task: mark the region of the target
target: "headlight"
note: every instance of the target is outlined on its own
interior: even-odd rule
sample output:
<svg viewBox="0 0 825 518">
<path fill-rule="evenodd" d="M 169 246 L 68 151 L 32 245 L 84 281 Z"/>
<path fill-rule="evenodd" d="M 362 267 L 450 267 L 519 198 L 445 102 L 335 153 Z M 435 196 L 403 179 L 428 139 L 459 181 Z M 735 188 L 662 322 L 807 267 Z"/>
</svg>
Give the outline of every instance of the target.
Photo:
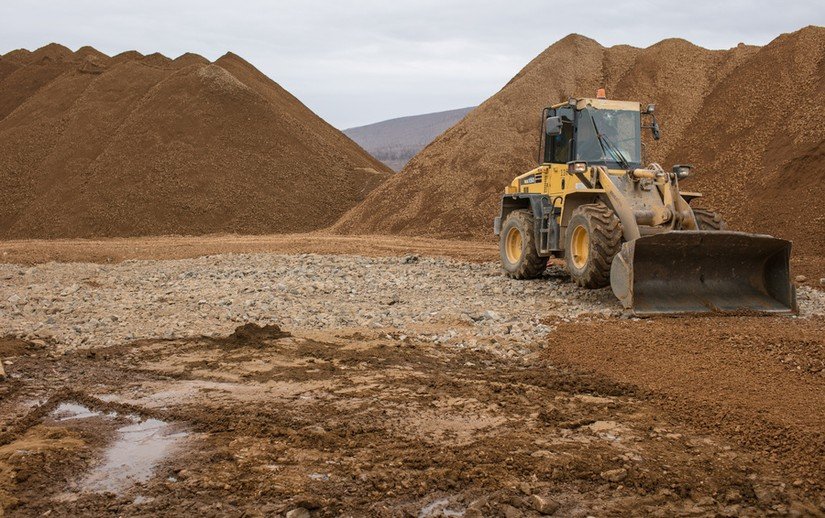
<svg viewBox="0 0 825 518">
<path fill-rule="evenodd" d="M 578 161 L 576 162 L 568 162 L 568 173 L 573 174 L 578 174 L 585 173 L 588 168 L 587 163 L 582 161 Z"/>
</svg>

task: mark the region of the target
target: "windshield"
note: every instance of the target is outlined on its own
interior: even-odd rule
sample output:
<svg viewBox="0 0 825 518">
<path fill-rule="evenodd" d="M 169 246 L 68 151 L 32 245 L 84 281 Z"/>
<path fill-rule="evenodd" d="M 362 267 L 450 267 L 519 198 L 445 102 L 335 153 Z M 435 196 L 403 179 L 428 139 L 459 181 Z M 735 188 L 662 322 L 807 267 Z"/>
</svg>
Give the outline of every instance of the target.
<svg viewBox="0 0 825 518">
<path fill-rule="evenodd" d="M 631 168 L 638 167 L 641 162 L 640 111 L 631 110 L 610 110 L 588 107 L 580 111 L 579 117 L 576 150 L 577 160 L 593 163 L 602 163 L 609 166 L 624 166 L 623 161 Z M 603 138 L 597 137 L 597 129 Z"/>
</svg>

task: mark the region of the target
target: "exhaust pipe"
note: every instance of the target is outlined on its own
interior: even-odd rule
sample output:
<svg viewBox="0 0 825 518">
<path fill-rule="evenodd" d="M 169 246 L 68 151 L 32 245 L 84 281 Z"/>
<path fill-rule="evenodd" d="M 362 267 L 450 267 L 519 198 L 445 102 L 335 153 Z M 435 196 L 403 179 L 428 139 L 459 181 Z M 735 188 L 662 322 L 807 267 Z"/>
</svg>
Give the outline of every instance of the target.
<svg viewBox="0 0 825 518">
<path fill-rule="evenodd" d="M 643 237 L 623 244 L 621 251 L 614 258 L 611 268 L 611 287 L 623 306 L 639 316 L 663 314 L 729 313 L 798 314 L 795 290 L 790 280 L 790 262 L 791 242 L 764 235 L 723 231 L 672 231 Z"/>
</svg>

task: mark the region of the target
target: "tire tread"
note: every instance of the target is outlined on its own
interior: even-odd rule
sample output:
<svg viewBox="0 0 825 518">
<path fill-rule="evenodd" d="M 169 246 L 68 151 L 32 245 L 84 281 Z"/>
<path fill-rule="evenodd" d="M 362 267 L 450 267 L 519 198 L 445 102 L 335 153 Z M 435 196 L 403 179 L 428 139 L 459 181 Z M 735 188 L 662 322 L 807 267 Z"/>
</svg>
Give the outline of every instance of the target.
<svg viewBox="0 0 825 518">
<path fill-rule="evenodd" d="M 519 280 L 532 279 L 540 277 L 547 267 L 547 258 L 538 255 L 535 239 L 533 214 L 529 211 L 524 209 L 520 209 L 514 211 L 509 214 L 502 228 L 500 243 L 500 251 L 503 261 L 505 256 L 504 247 L 504 241 L 506 233 L 504 231 L 511 219 L 514 218 L 521 231 L 524 242 L 524 255 L 514 271 L 504 268 L 506 275 L 511 278 Z"/>
<path fill-rule="evenodd" d="M 610 270 L 613 258 L 619 251 L 621 247 L 623 234 L 620 221 L 613 211 L 602 202 L 583 205 L 575 210 L 571 219 L 581 216 L 587 221 L 590 233 L 591 251 L 589 262 L 579 275 L 572 269 L 570 254 L 566 250 L 568 269 L 574 281 L 581 287 L 594 289 L 609 286 L 610 276 Z"/>
<path fill-rule="evenodd" d="M 697 221 L 698 230 L 716 231 L 725 230 L 728 228 L 726 223 L 718 212 L 706 209 L 693 209 L 693 211 Z"/>
</svg>

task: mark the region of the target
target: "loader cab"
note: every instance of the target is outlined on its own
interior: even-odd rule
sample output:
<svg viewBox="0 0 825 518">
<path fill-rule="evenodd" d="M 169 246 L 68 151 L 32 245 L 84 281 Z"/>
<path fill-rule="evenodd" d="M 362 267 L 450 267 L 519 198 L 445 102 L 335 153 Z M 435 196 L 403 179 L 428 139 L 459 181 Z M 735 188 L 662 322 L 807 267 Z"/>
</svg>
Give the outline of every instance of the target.
<svg viewBox="0 0 825 518">
<path fill-rule="evenodd" d="M 547 108 L 543 111 L 539 165 L 566 164 L 571 161 L 583 161 L 591 165 L 600 165 L 612 169 L 631 169 L 640 167 L 642 162 L 641 149 L 641 107 L 639 103 L 598 99 L 571 99 L 569 102 Z"/>
</svg>

